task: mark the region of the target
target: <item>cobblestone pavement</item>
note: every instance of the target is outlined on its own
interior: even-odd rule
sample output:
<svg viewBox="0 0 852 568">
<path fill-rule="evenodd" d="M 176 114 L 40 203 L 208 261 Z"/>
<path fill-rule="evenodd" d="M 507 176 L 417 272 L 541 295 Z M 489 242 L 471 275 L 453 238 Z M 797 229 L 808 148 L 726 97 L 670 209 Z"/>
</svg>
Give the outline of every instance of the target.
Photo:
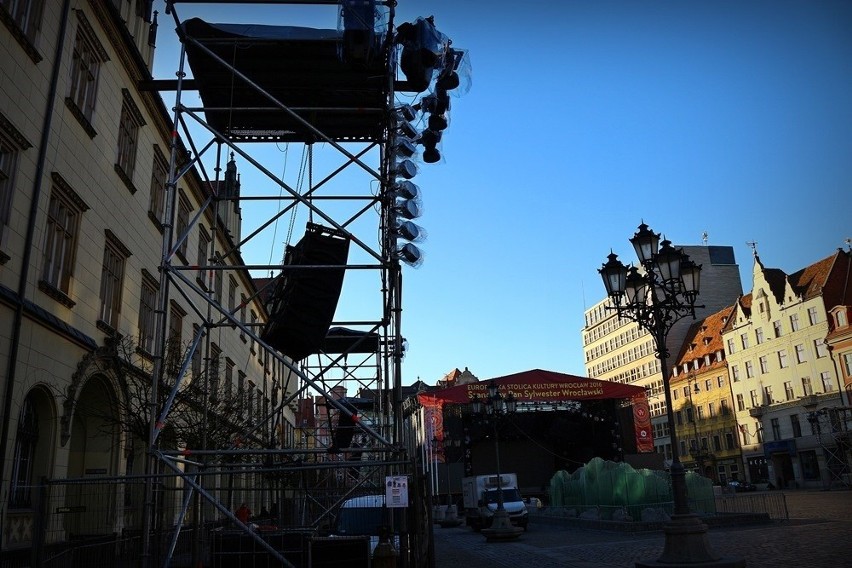
<svg viewBox="0 0 852 568">
<path fill-rule="evenodd" d="M 655 560 L 662 552 L 664 538 L 662 532 L 631 534 L 607 531 L 583 530 L 561 526 L 536 524 L 533 520 L 528 531 L 515 541 L 487 543 L 483 536 L 466 527 L 444 529 L 435 526 L 436 565 L 440 567 L 451 566 L 459 568 L 497 567 L 572 568 L 633 567 L 638 560 Z M 785 492 L 790 520 L 768 524 L 710 529 L 708 533 L 713 550 L 722 556 L 744 558 L 748 568 L 837 567 L 852 566 L 852 490 L 830 492 L 812 491 Z"/>
</svg>

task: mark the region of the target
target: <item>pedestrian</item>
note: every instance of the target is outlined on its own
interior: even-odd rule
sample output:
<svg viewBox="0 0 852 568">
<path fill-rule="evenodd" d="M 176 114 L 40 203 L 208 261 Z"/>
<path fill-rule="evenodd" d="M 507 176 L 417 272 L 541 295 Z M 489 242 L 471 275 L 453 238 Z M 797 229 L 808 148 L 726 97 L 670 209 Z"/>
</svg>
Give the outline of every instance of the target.
<svg viewBox="0 0 852 568">
<path fill-rule="evenodd" d="M 248 507 L 244 501 L 236 511 L 235 515 L 239 521 L 247 525 L 251 516 L 251 511 Z"/>
</svg>

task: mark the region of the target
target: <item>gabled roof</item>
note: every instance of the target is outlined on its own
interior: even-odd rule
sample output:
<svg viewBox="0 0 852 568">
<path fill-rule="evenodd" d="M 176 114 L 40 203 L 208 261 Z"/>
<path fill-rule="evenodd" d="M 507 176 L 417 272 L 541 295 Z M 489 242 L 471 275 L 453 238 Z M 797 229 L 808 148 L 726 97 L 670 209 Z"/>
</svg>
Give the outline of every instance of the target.
<svg viewBox="0 0 852 568">
<path fill-rule="evenodd" d="M 726 324 L 734 312 L 735 306 L 731 305 L 721 310 L 692 325 L 686 335 L 681 351 L 676 360 L 678 366 L 688 363 L 696 359 L 703 359 L 705 355 L 712 354 L 723 350 L 723 343 L 721 333 Z M 714 360 L 713 364 L 719 363 Z"/>
<path fill-rule="evenodd" d="M 820 295 L 828 280 L 832 270 L 831 270 L 840 252 L 840 250 L 834 254 L 806 267 L 799 271 L 794 273 L 789 276 L 789 281 L 794 290 L 805 299 L 809 299 Z"/>
</svg>

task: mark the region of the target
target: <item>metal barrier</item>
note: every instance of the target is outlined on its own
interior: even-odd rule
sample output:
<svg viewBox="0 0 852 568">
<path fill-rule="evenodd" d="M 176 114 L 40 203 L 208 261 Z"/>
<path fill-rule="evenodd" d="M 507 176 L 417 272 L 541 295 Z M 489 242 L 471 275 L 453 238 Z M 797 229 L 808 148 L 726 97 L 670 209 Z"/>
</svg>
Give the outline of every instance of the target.
<svg viewBox="0 0 852 568">
<path fill-rule="evenodd" d="M 716 496 L 715 501 L 717 514 L 734 513 L 744 514 L 751 513 L 767 514 L 771 520 L 789 520 L 789 514 L 784 493 L 780 491 L 765 492 L 724 494 Z"/>
</svg>

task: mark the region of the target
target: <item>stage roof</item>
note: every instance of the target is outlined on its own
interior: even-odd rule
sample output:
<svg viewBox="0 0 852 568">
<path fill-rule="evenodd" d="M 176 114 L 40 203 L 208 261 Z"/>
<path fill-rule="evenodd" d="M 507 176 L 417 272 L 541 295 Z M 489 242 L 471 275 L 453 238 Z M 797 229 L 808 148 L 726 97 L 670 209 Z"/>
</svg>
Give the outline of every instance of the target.
<svg viewBox="0 0 852 568">
<path fill-rule="evenodd" d="M 496 382 L 499 390 L 505 397 L 510 391 L 519 402 L 547 402 L 571 400 L 628 399 L 645 396 L 645 389 L 641 387 L 594 379 L 538 369 L 532 370 L 428 392 L 419 394 L 422 403 L 426 399 L 430 402 L 463 404 L 472 401 L 474 396 L 487 397 L 487 386 L 492 381 Z"/>
</svg>

